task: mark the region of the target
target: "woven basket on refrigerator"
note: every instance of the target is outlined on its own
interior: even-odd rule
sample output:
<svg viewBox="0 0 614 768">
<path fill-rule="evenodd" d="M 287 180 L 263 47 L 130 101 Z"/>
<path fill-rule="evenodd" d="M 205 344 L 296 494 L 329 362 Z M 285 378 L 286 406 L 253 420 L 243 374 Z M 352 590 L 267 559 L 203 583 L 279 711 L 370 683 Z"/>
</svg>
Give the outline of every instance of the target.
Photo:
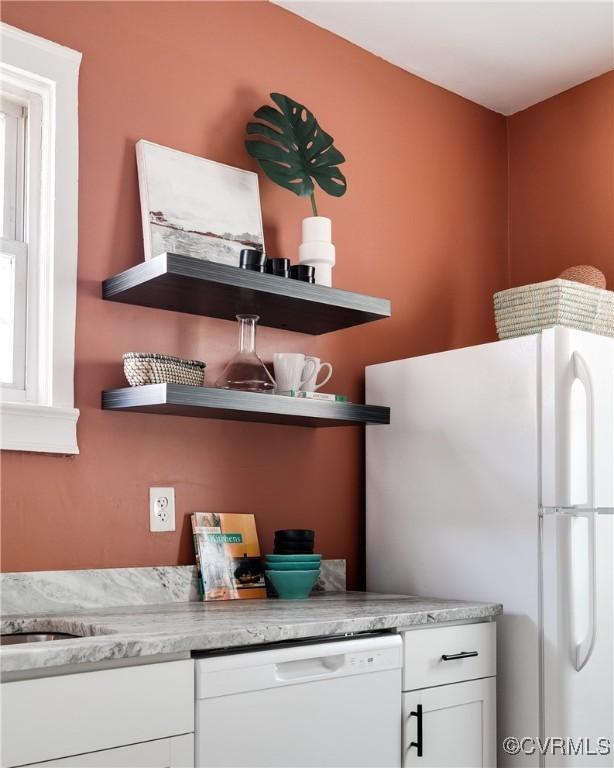
<svg viewBox="0 0 614 768">
<path fill-rule="evenodd" d="M 532 334 L 557 325 L 607 336 L 614 337 L 614 292 L 583 284 L 560 279 L 527 285 L 502 291 L 494 294 L 494 303 L 496 327 L 500 339 L 510 338 Z"/>
<path fill-rule="evenodd" d="M 197 360 L 189 360 L 157 353 L 127 353 L 123 355 L 125 377 L 131 386 L 162 383 L 179 384 L 194 386 L 202 386 L 204 382 L 205 363 Z"/>
</svg>

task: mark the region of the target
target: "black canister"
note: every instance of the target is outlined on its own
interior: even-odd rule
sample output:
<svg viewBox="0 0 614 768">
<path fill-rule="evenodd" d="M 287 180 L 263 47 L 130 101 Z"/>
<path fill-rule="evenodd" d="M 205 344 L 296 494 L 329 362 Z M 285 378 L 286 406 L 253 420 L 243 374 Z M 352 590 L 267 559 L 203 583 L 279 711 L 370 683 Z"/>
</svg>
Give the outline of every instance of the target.
<svg viewBox="0 0 614 768">
<path fill-rule="evenodd" d="M 266 262 L 266 272 L 278 276 L 287 278 L 289 276 L 290 264 L 290 260 L 287 258 L 269 258 Z"/>
<path fill-rule="evenodd" d="M 310 265 L 300 264 L 298 265 L 294 265 L 290 267 L 290 277 L 302 281 L 309 283 L 315 283 L 315 267 Z"/>
<path fill-rule="evenodd" d="M 262 251 L 247 248 L 240 251 L 240 268 L 263 273 L 265 269 L 266 256 Z"/>
</svg>

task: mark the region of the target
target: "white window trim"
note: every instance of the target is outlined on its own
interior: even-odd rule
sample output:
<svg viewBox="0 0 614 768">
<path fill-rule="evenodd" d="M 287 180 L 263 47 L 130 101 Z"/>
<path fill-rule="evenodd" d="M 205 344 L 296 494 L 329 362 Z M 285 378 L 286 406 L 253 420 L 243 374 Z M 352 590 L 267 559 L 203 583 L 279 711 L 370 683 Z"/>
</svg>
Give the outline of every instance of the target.
<svg viewBox="0 0 614 768">
<path fill-rule="evenodd" d="M 74 367 L 78 229 L 78 78 L 81 53 L 0 22 L 0 78 L 11 86 L 39 96 L 42 107 L 42 164 L 39 226 L 35 243 L 28 243 L 37 253 L 29 260 L 28 279 L 28 296 L 37 298 L 28 304 L 27 332 L 26 394 L 21 403 L 0 392 L 0 449 L 78 454 L 76 427 L 79 411 L 74 406 Z"/>
</svg>

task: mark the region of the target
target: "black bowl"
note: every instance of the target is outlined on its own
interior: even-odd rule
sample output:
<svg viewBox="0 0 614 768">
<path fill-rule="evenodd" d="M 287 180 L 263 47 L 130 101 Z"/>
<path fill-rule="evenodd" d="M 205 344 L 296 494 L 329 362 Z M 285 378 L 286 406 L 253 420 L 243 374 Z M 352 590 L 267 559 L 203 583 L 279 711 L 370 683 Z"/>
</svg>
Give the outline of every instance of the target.
<svg viewBox="0 0 614 768">
<path fill-rule="evenodd" d="M 312 549 L 314 545 L 314 541 L 304 540 L 306 541 L 282 540 L 276 538 L 274 541 L 274 546 L 281 547 L 288 547 L 292 548 L 294 547 L 303 548 L 307 547 Z"/>
<path fill-rule="evenodd" d="M 316 533 L 312 530 L 306 529 L 287 529 L 285 530 L 279 530 L 275 531 L 275 541 L 284 541 L 291 542 L 298 541 L 302 542 L 307 541 L 313 541 Z"/>
<path fill-rule="evenodd" d="M 275 544 L 274 549 L 274 554 L 314 554 L 314 548 L 313 544 L 309 544 L 304 546 L 295 546 L 280 544 Z"/>
<path fill-rule="evenodd" d="M 314 542 L 314 539 L 299 539 L 285 538 L 276 536 L 274 540 L 276 544 L 282 545 L 297 546 L 313 546 Z"/>
</svg>

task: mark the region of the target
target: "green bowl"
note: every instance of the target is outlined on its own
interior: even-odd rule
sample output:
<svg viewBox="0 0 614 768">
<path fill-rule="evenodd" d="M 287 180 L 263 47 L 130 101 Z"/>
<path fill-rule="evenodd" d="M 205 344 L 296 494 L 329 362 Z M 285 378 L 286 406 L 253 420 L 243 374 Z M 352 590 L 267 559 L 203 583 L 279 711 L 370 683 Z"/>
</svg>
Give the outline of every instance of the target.
<svg viewBox="0 0 614 768">
<path fill-rule="evenodd" d="M 279 597 L 283 599 L 307 599 L 318 578 L 319 570 L 290 571 L 276 571 L 266 570 L 265 574 L 275 588 Z"/>
<path fill-rule="evenodd" d="M 264 567 L 273 570 L 282 572 L 293 571 L 299 571 L 320 570 L 320 561 L 314 562 L 272 562 L 267 560 Z"/>
<path fill-rule="evenodd" d="M 305 563 L 320 562 L 322 556 L 319 554 L 290 554 L 286 555 L 274 554 L 269 554 L 265 556 L 268 563 L 277 563 L 300 562 Z"/>
</svg>

